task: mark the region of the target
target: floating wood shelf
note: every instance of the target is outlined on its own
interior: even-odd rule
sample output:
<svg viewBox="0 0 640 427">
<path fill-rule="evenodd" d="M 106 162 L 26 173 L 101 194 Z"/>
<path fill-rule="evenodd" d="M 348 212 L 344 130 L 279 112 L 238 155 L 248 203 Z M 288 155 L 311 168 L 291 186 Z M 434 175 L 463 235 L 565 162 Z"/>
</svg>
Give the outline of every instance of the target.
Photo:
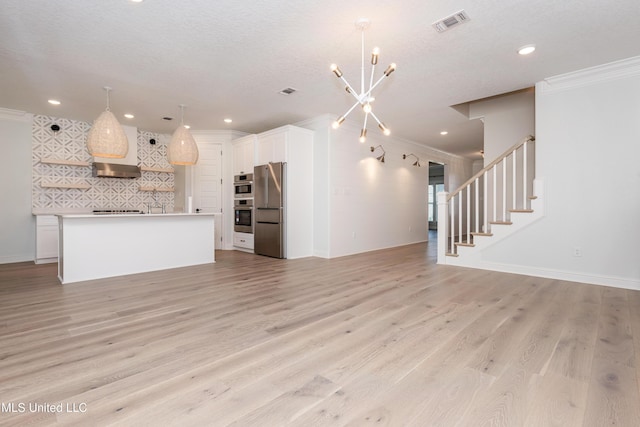
<svg viewBox="0 0 640 427">
<path fill-rule="evenodd" d="M 173 173 L 175 172 L 173 168 L 164 168 L 156 167 L 140 166 L 141 171 L 157 172 L 168 173 Z"/>
<path fill-rule="evenodd" d="M 42 158 L 41 160 L 40 158 L 40 163 L 47 164 L 61 165 L 74 166 L 87 167 L 91 164 L 90 163 L 86 161 L 66 160 L 62 159 Z"/>
<path fill-rule="evenodd" d="M 172 187 L 146 187 L 140 186 L 139 189 L 139 191 L 147 191 L 151 192 L 155 191 L 160 192 L 174 192 L 174 188 Z"/>
<path fill-rule="evenodd" d="M 91 185 L 84 183 L 42 183 L 41 186 L 43 188 L 52 188 L 73 189 L 89 189 Z"/>
</svg>

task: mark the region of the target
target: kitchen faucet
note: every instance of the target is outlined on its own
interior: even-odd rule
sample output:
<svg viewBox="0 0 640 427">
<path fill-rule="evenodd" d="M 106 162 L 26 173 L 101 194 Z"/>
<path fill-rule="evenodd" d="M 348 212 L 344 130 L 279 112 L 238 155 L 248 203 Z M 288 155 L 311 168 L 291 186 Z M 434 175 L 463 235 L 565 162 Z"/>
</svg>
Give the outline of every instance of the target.
<svg viewBox="0 0 640 427">
<path fill-rule="evenodd" d="M 161 211 L 163 214 L 166 213 L 165 207 L 165 203 L 159 203 L 158 198 L 157 190 L 155 188 L 152 195 L 153 201 L 153 203 L 148 201 L 147 209 L 147 213 L 150 214 L 152 213 L 152 208 L 156 208 L 161 207 Z"/>
</svg>

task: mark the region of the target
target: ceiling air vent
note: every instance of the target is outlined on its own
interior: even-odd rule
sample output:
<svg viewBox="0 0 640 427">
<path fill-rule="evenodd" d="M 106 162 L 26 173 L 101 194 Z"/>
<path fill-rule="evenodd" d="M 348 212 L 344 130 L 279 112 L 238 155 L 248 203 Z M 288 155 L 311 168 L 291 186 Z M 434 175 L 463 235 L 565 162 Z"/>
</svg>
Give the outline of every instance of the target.
<svg viewBox="0 0 640 427">
<path fill-rule="evenodd" d="M 289 87 L 284 89 L 277 93 L 284 95 L 290 95 L 297 91 L 296 89 Z"/>
<path fill-rule="evenodd" d="M 433 23 L 432 25 L 436 30 L 438 32 L 443 32 L 453 27 L 466 22 L 470 20 L 469 16 L 463 9 L 457 12 L 440 20 Z"/>
</svg>

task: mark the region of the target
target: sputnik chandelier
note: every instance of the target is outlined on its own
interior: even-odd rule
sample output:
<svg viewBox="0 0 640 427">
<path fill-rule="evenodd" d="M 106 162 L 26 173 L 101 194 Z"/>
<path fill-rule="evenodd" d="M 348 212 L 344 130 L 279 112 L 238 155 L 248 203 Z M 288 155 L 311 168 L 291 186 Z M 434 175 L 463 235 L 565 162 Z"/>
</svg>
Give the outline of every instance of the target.
<svg viewBox="0 0 640 427">
<path fill-rule="evenodd" d="M 366 141 L 367 127 L 367 123 L 369 115 L 377 122 L 380 129 L 385 135 L 389 135 L 390 131 L 386 126 L 372 111 L 372 103 L 375 99 L 372 95 L 372 91 L 378 86 L 380 82 L 391 74 L 397 68 L 395 63 L 390 64 L 379 79 L 374 83 L 375 68 L 378 62 L 379 52 L 379 48 L 375 47 L 372 51 L 371 60 L 372 67 L 369 82 L 369 88 L 365 91 L 365 55 L 364 32 L 370 25 L 370 21 L 364 17 L 355 22 L 357 28 L 361 30 L 361 80 L 360 91 L 359 95 L 344 77 L 342 72 L 336 64 L 332 64 L 330 68 L 333 73 L 345 83 L 345 90 L 353 96 L 356 100 L 353 106 L 349 109 L 333 123 L 332 127 L 336 129 L 343 123 L 348 115 L 359 105 L 360 105 L 365 115 L 364 121 L 359 140 L 362 144 Z"/>
</svg>

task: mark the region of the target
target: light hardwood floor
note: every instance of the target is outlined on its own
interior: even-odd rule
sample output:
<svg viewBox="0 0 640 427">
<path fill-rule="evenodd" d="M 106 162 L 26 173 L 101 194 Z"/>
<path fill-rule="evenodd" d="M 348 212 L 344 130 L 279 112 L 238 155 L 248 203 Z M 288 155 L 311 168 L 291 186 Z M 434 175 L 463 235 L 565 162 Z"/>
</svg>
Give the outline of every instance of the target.
<svg viewBox="0 0 640 427">
<path fill-rule="evenodd" d="M 64 285 L 57 284 L 56 265 L 0 264 L 0 425 L 70 425 L 287 426 L 640 426 L 640 292 L 538 278 L 435 265 L 435 241 L 330 260 L 316 258 L 279 260 L 239 252 L 218 251 L 216 264 Z M 51 405 L 34 413 L 34 402 Z"/>
</svg>

